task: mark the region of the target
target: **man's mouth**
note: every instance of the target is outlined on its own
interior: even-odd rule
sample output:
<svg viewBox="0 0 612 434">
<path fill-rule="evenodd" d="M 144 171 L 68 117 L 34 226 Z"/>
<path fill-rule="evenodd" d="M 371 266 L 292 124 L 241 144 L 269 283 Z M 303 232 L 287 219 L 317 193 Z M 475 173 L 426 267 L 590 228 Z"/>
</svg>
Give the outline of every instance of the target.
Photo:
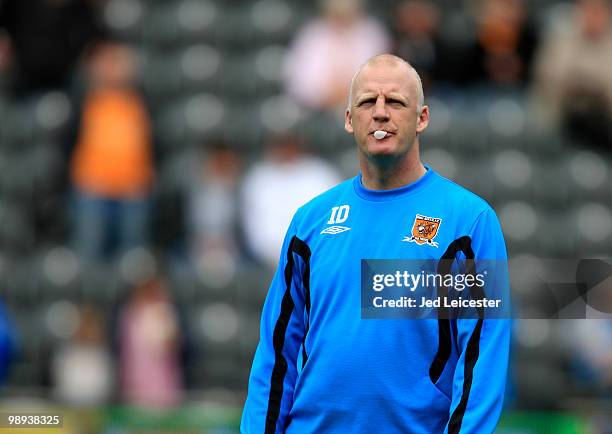
<svg viewBox="0 0 612 434">
<path fill-rule="evenodd" d="M 393 135 L 394 133 L 384 130 L 376 130 L 370 133 L 370 134 L 374 136 L 374 138 L 378 140 L 382 140 Z"/>
</svg>

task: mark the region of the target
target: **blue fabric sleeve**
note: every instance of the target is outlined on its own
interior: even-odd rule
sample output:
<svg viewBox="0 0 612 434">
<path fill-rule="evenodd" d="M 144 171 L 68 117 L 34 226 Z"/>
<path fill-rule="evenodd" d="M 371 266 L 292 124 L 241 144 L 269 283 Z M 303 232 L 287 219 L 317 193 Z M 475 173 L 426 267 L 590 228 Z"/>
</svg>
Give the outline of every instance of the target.
<svg viewBox="0 0 612 434">
<path fill-rule="evenodd" d="M 293 403 L 293 394 L 298 372 L 298 360 L 305 333 L 305 303 L 303 278 L 304 262 L 299 248 L 300 242 L 296 235 L 295 222 L 292 221 L 283 243 L 280 261 L 268 292 L 262 313 L 260 327 L 260 339 L 253 361 L 248 388 L 248 393 L 241 421 L 241 432 L 250 434 L 269 433 L 284 433 L 287 422 L 287 417 Z"/>
<path fill-rule="evenodd" d="M 456 344 L 460 353 L 453 380 L 452 400 L 449 420 L 444 433 L 493 433 L 500 417 L 503 401 L 508 366 L 511 323 L 509 319 L 488 319 L 460 319 L 456 321 Z M 480 214 L 470 233 L 472 250 L 476 261 L 481 260 L 499 260 L 498 264 L 507 270 L 507 258 L 505 245 L 500 225 L 494 211 L 489 208 Z M 502 283 L 506 288 L 502 290 L 507 294 L 509 290 L 509 284 L 506 273 Z"/>
</svg>

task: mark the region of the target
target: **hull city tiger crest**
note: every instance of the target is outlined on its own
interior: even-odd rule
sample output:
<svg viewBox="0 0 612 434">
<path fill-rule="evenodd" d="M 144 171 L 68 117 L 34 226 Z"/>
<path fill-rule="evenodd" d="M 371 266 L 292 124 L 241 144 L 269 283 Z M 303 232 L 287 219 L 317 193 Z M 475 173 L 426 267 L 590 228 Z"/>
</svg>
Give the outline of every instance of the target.
<svg viewBox="0 0 612 434">
<path fill-rule="evenodd" d="M 411 231 L 411 236 L 407 236 L 401 241 L 409 242 L 413 242 L 420 245 L 426 244 L 434 247 L 438 247 L 438 243 L 433 241 L 437 234 L 442 220 L 441 218 L 436 218 L 425 216 L 417 213 Z"/>
</svg>

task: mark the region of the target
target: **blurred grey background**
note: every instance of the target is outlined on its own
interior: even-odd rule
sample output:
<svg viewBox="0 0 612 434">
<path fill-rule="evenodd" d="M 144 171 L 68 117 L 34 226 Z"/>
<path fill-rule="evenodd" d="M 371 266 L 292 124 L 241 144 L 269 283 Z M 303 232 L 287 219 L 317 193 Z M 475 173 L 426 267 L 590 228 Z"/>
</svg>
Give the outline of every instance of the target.
<svg viewBox="0 0 612 434">
<path fill-rule="evenodd" d="M 612 7 L 609 1 L 441 0 L 322 0 L 316 3 L 293 0 L 0 0 L 0 379 L 0 409 L 61 409 L 66 415 L 65 432 L 236 432 L 250 368 L 258 337 L 259 315 L 289 221 L 297 207 L 336 183 L 357 173 L 357 158 L 352 138 L 342 130 L 348 83 L 357 66 L 372 55 L 391 51 L 412 63 L 422 77 L 432 122 L 421 139 L 422 159 L 435 170 L 489 200 L 501 220 L 509 251 L 513 292 L 527 298 L 547 259 L 610 258 L 612 247 Z M 607 320 L 540 320 L 515 320 L 512 362 L 504 416 L 498 432 L 545 433 L 612 432 L 612 323 Z"/>
</svg>

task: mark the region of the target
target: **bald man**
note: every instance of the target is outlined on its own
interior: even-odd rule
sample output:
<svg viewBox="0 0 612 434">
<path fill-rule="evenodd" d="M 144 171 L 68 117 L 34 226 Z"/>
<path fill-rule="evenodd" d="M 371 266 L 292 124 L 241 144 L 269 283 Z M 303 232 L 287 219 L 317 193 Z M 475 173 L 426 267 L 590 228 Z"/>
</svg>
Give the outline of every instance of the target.
<svg viewBox="0 0 612 434">
<path fill-rule="evenodd" d="M 262 312 L 259 344 L 254 358 L 241 425 L 242 433 L 493 433 L 501 412 L 509 354 L 509 325 L 507 320 L 488 319 L 479 307 L 475 316 L 445 317 L 435 310 L 420 310 L 412 318 L 402 299 L 385 299 L 402 285 L 393 275 L 374 275 L 370 289 L 365 259 L 386 259 L 438 264 L 439 273 L 444 260 L 458 261 L 506 260 L 504 240 L 495 213 L 485 201 L 434 172 L 419 160 L 419 137 L 429 123 L 429 108 L 425 105 L 419 76 L 408 63 L 390 54 L 373 57 L 357 71 L 351 83 L 349 101 L 345 117 L 345 130 L 355 137 L 361 170 L 359 175 L 336 186 L 300 208 L 292 220 L 283 245 L 279 267 L 272 282 Z M 487 292 L 471 284 L 468 294 L 481 301 Z M 507 289 L 507 279 L 502 278 L 501 286 Z"/>
</svg>

